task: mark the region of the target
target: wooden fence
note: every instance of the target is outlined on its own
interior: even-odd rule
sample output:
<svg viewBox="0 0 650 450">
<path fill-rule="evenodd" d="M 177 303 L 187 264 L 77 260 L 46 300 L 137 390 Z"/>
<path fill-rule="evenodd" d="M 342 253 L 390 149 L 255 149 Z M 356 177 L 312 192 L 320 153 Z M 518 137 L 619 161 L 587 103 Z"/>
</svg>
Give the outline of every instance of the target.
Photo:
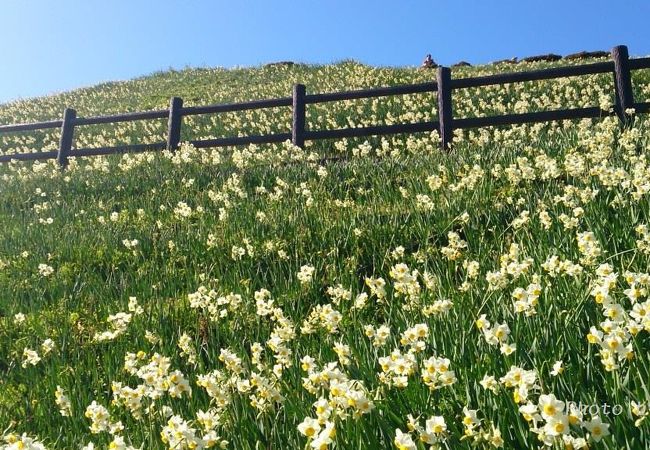
<svg viewBox="0 0 650 450">
<path fill-rule="evenodd" d="M 630 120 L 629 110 L 634 109 L 636 114 L 650 112 L 650 102 L 635 103 L 632 92 L 631 71 L 650 68 L 650 58 L 629 59 L 627 46 L 616 46 L 611 51 L 612 61 L 469 78 L 452 79 L 450 68 L 438 67 L 436 81 L 425 83 L 331 93 L 307 94 L 305 85 L 295 84 L 291 97 L 239 103 L 189 107 L 183 107 L 183 99 L 176 97 L 171 98 L 169 109 L 162 110 L 83 118 L 77 117 L 74 109 L 66 107 L 62 120 L 26 124 L 0 125 L 0 133 L 61 128 L 60 141 L 58 151 L 38 152 L 0 156 L 0 161 L 56 159 L 62 168 L 67 166 L 69 157 L 118 154 L 168 150 L 173 152 L 180 144 L 182 118 L 186 116 L 278 107 L 292 107 L 292 124 L 290 132 L 273 134 L 198 140 L 190 141 L 195 147 L 200 148 L 283 142 L 287 140 L 300 147 L 304 147 L 305 141 L 328 139 L 439 131 L 441 148 L 450 148 L 454 130 L 459 129 L 600 117 L 616 114 L 624 125 Z M 453 114 L 453 91 L 459 89 L 520 82 L 561 78 L 600 73 L 613 73 L 616 103 L 613 112 L 601 110 L 598 106 L 592 107 L 470 118 L 455 118 Z M 306 123 L 305 105 L 345 100 L 420 93 L 437 92 L 438 116 L 437 121 L 326 130 L 309 130 Z M 110 147 L 72 149 L 75 128 L 79 126 L 156 119 L 168 118 L 167 141 L 151 144 L 141 144 Z"/>
</svg>

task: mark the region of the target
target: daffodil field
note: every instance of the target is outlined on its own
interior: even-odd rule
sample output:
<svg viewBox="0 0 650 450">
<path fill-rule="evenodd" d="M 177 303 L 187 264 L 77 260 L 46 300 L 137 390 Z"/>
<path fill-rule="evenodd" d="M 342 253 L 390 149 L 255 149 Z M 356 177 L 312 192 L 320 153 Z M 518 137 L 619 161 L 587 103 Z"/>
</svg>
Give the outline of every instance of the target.
<svg viewBox="0 0 650 450">
<path fill-rule="evenodd" d="M 616 118 L 458 131 L 451 152 L 440 152 L 437 133 L 307 143 L 305 150 L 286 144 L 198 150 L 184 143 L 178 151 L 106 157 L 73 158 L 64 172 L 53 162 L 4 164 L 0 168 L 0 449 L 383 449 L 650 449 L 650 299 L 650 126 L 641 114 L 624 129 Z M 184 69 L 0 106 L 2 124 L 58 119 L 67 105 L 83 116 L 166 108 L 171 96 L 183 96 L 186 106 L 288 96 L 294 83 L 303 83 L 311 93 L 432 81 L 436 73 L 427 70 L 374 68 L 350 61 L 326 66 L 281 66 L 252 69 Z M 454 115 L 461 117 L 613 104 L 613 79 L 609 74 L 454 91 Z M 433 93 L 308 105 L 309 127 L 325 129 L 432 120 L 437 116 Z M 184 117 L 182 140 L 288 131 L 291 108 Z M 76 148 L 164 141 L 165 120 L 78 127 Z M 59 131 L 0 134 L 0 150 L 5 154 L 57 149 Z M 453 78 L 549 66 L 544 62 L 453 69 Z M 633 72 L 636 101 L 650 100 L 650 72 Z"/>
</svg>

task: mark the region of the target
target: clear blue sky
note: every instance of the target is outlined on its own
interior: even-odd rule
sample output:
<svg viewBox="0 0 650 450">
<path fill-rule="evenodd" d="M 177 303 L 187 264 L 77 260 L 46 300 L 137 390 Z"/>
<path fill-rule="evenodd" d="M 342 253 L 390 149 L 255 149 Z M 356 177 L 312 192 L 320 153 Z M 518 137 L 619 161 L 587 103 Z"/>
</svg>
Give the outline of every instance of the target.
<svg viewBox="0 0 650 450">
<path fill-rule="evenodd" d="M 595 0 L 587 1 L 561 0 L 443 0 L 372 0 L 50 0 L 0 0 L 0 38 L 3 65 L 0 74 L 0 102 L 59 92 L 104 81 L 127 79 L 172 67 L 178 69 L 188 66 L 252 66 L 279 60 L 290 60 L 309 63 L 326 63 L 352 58 L 368 64 L 390 66 L 419 65 L 425 54 L 430 53 L 438 63 L 449 65 L 460 60 L 479 63 L 516 56 L 520 57 L 549 52 L 565 54 L 582 50 L 608 50 L 616 44 L 627 44 L 632 55 L 650 55 L 650 2 L 643 0 Z M 621 17 L 616 10 L 625 9 Z"/>
</svg>

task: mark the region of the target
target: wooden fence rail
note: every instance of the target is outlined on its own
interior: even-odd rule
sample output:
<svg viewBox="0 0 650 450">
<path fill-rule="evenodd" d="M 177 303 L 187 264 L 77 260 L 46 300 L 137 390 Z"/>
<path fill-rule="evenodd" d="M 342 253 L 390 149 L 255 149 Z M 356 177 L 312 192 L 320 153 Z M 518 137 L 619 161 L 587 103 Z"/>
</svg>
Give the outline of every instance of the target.
<svg viewBox="0 0 650 450">
<path fill-rule="evenodd" d="M 75 109 L 65 108 L 63 119 L 27 124 L 0 125 L 0 133 L 18 132 L 60 128 L 61 133 L 58 151 L 51 151 L 20 154 L 0 155 L 0 162 L 55 159 L 63 169 L 67 166 L 69 157 L 103 155 L 169 150 L 174 151 L 179 147 L 183 117 L 187 116 L 280 107 L 292 107 L 292 122 L 290 132 L 272 134 L 197 140 L 190 141 L 197 148 L 285 142 L 289 139 L 295 146 L 304 147 L 305 141 L 439 131 L 441 148 L 448 149 L 452 142 L 454 130 L 586 118 L 596 118 L 616 114 L 624 125 L 631 120 L 631 109 L 636 114 L 650 113 L 650 102 L 634 102 L 630 71 L 650 68 L 650 58 L 629 59 L 627 46 L 616 46 L 611 51 L 612 61 L 528 71 L 458 79 L 451 79 L 451 69 L 439 66 L 434 82 L 330 93 L 307 94 L 305 85 L 295 84 L 291 97 L 226 104 L 184 107 L 182 98 L 172 97 L 169 109 L 93 117 L 77 117 Z M 567 109 L 483 117 L 457 118 L 453 115 L 453 91 L 459 89 L 596 74 L 613 73 L 615 104 L 613 112 L 594 107 Z M 309 130 L 306 121 L 306 105 L 328 102 L 431 92 L 437 92 L 438 121 L 327 130 Z M 167 118 L 168 122 L 167 141 L 163 142 L 109 147 L 72 149 L 75 127 L 80 126 Z"/>
</svg>

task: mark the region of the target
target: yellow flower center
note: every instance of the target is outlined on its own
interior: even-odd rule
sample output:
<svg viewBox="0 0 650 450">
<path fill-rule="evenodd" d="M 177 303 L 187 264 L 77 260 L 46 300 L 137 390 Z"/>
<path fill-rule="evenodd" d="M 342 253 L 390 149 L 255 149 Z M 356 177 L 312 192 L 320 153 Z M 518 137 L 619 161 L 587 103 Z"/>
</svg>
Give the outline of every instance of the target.
<svg viewBox="0 0 650 450">
<path fill-rule="evenodd" d="M 556 408 L 552 405 L 545 405 L 544 407 L 544 411 L 547 415 L 552 416 L 554 416 L 556 412 Z"/>
</svg>

